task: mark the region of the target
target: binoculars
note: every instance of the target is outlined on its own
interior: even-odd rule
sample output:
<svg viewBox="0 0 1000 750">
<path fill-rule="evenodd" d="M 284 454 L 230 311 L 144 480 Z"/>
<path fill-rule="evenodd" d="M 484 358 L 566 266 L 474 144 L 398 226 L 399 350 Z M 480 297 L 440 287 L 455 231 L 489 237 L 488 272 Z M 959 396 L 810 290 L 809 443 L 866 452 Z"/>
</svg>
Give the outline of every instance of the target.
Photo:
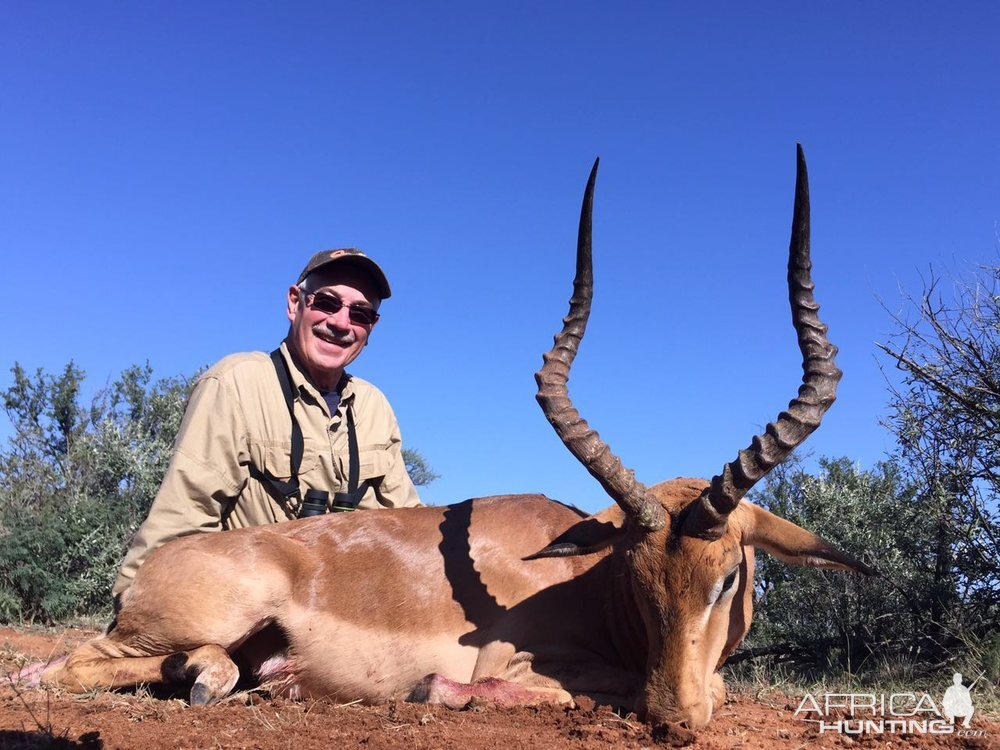
<svg viewBox="0 0 1000 750">
<path fill-rule="evenodd" d="M 311 489 L 306 492 L 298 513 L 298 518 L 305 518 L 323 514 L 327 512 L 328 508 L 329 493 L 327 491 Z M 333 502 L 329 509 L 332 512 L 354 511 L 360 500 L 361 493 L 339 492 L 334 494 Z"/>
</svg>

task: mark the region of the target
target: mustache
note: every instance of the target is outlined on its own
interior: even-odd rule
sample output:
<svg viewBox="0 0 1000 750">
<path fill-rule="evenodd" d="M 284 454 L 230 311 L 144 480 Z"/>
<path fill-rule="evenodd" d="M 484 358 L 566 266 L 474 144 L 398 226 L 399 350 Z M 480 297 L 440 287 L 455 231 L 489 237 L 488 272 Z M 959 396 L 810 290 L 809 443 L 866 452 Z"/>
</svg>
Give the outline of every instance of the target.
<svg viewBox="0 0 1000 750">
<path fill-rule="evenodd" d="M 319 323 L 312 327 L 312 331 L 317 337 L 330 342 L 342 345 L 349 345 L 354 343 L 356 339 L 352 332 L 341 335 L 332 330 L 323 323 Z"/>
</svg>

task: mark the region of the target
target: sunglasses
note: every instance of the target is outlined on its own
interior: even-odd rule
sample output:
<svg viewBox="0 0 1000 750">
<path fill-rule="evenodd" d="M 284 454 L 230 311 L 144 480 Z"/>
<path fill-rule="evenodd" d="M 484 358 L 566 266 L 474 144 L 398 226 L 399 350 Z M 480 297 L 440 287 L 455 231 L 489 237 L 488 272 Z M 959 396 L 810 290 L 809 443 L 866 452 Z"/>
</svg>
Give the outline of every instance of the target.
<svg viewBox="0 0 1000 750">
<path fill-rule="evenodd" d="M 328 316 L 337 314 L 346 305 L 339 297 L 328 293 L 317 292 L 305 294 L 305 305 L 311 309 L 318 311 Z M 347 306 L 349 320 L 354 324 L 363 326 L 372 325 L 379 319 L 379 313 L 370 306 L 354 303 Z"/>
</svg>

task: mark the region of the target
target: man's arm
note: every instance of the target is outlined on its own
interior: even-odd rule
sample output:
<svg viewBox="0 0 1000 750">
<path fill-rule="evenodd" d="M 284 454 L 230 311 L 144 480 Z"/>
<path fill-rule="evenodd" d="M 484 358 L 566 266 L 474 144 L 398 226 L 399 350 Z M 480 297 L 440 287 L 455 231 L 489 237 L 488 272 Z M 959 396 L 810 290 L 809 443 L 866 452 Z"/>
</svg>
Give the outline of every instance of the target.
<svg viewBox="0 0 1000 750">
<path fill-rule="evenodd" d="M 153 550 L 176 537 L 198 532 L 220 530 L 223 512 L 241 493 L 248 479 L 248 442 L 245 422 L 237 400 L 224 381 L 209 374 L 200 380 L 193 391 L 174 445 L 174 451 L 163 481 L 145 521 L 132 541 L 112 591 L 116 597 L 130 586 L 137 570 Z"/>
<path fill-rule="evenodd" d="M 354 400 L 353 405 L 361 456 L 361 479 L 369 481 L 362 507 L 370 508 L 387 507 L 409 507 L 422 505 L 416 490 L 406 470 L 403 457 L 400 429 L 393 410 L 384 394 L 369 382 L 353 377 L 351 383 Z M 345 477 L 349 469 L 345 440 L 339 456 Z"/>
<path fill-rule="evenodd" d="M 416 489 L 405 467 L 405 461 L 402 455 L 402 444 L 400 431 L 390 407 L 388 407 L 391 414 L 393 429 L 391 434 L 389 452 L 392 457 L 391 466 L 381 484 L 376 489 L 381 504 L 391 507 L 413 507 L 422 505 Z"/>
</svg>

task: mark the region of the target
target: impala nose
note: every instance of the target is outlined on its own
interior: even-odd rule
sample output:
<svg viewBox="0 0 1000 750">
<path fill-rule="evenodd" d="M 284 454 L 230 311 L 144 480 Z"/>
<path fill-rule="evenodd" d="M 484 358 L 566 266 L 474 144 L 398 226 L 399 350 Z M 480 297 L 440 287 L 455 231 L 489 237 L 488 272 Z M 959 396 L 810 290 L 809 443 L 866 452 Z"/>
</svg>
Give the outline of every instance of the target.
<svg viewBox="0 0 1000 750">
<path fill-rule="evenodd" d="M 674 724 L 690 730 L 697 730 L 707 725 L 711 719 L 713 707 L 711 700 L 704 700 L 679 706 L 672 702 L 667 705 L 654 705 L 644 700 L 637 707 L 637 714 L 654 727 L 663 724 Z"/>
<path fill-rule="evenodd" d="M 712 704 L 708 701 L 703 701 L 696 704 L 682 707 L 678 710 L 682 717 L 681 724 L 687 728 L 693 730 L 697 730 L 707 725 L 711 719 L 712 713 Z"/>
</svg>

